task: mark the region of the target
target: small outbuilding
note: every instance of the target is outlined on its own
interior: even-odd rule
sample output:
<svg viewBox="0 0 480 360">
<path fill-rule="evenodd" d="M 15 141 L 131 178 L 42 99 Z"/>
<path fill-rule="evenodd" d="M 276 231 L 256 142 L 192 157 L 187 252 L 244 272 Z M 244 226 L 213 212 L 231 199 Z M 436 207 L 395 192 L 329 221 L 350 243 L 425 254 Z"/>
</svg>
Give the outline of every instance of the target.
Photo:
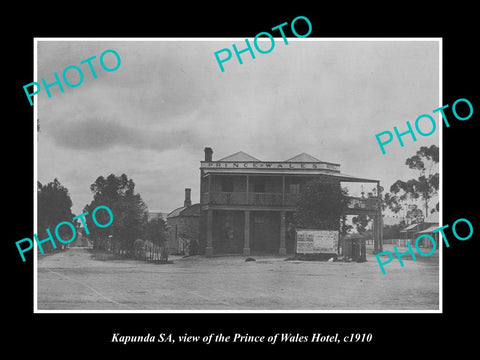
<svg viewBox="0 0 480 360">
<path fill-rule="evenodd" d="M 411 245 L 414 245 L 418 237 L 424 234 L 427 234 L 434 238 L 438 245 L 438 232 L 433 234 L 433 231 L 439 227 L 439 212 L 434 212 L 427 217 L 423 222 L 419 223 L 412 224 L 401 230 L 402 237 L 403 243 L 400 245 L 406 245 L 406 241 L 409 241 Z M 419 240 L 418 247 L 432 247 L 433 245 L 429 240 L 424 237 Z"/>
<path fill-rule="evenodd" d="M 191 188 L 185 188 L 185 195 L 184 206 L 178 208 L 174 210 L 167 215 L 167 232 L 168 236 L 167 241 L 168 250 L 170 254 L 194 255 L 198 252 L 199 232 L 200 204 L 191 204 Z"/>
<path fill-rule="evenodd" d="M 435 240 L 436 245 L 438 245 L 439 237 L 439 232 L 432 233 L 433 231 L 439 228 L 439 212 L 434 212 L 427 217 L 422 224 L 423 229 L 415 233 L 416 238 L 422 235 L 428 235 Z M 427 238 L 429 237 L 422 237 L 419 241 L 419 246 L 424 247 L 433 247 L 432 241 Z"/>
</svg>

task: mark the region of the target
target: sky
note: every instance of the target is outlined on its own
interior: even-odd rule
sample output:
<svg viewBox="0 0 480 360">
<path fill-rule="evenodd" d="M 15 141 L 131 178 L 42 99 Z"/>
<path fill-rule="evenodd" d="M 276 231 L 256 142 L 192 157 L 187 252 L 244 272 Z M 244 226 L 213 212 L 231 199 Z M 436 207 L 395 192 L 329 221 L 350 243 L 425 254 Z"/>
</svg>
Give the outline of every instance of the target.
<svg viewBox="0 0 480 360">
<path fill-rule="evenodd" d="M 67 39 L 37 39 L 37 83 L 43 77 L 47 83 L 54 83 L 54 71 L 61 77 L 66 66 L 75 65 L 83 70 L 83 81 L 78 87 L 68 87 L 63 83 L 64 93 L 56 85 L 50 88 L 51 98 L 43 88 L 35 98 L 40 129 L 37 139 L 37 180 L 44 184 L 56 178 L 68 189 L 73 202 L 72 212 L 78 215 L 93 198 L 89 186 L 100 176 L 125 174 L 132 179 L 150 211 L 167 213 L 183 205 L 185 187 L 192 188 L 192 202 L 199 202 L 200 161 L 204 159 L 204 147 L 212 147 L 214 161 L 241 150 L 263 161 L 282 161 L 304 152 L 324 161 L 341 164 L 341 173 L 378 180 L 387 191 L 397 179 L 407 180 L 416 176 L 404 163 L 422 146 L 439 145 L 439 115 L 431 112 L 441 106 L 439 94 L 439 42 L 434 40 L 330 41 L 312 38 L 289 38 L 287 46 L 281 38 L 276 39 L 274 48 L 269 54 L 261 54 L 254 49 L 255 60 L 247 52 L 242 54 L 243 65 L 234 56 L 223 64 L 226 72 L 221 72 L 214 55 L 216 51 L 236 45 L 241 50 L 246 46 L 243 38 L 191 40 L 175 39 L 112 41 L 77 41 Z M 374 135 L 397 126 L 401 132 L 407 130 L 406 120 L 414 126 L 416 118 L 423 114 L 433 115 L 438 127 L 433 136 L 418 136 L 415 142 L 408 135 L 402 138 L 406 145 L 402 148 L 396 139 L 386 146 L 386 155 L 382 154 Z M 99 65 L 100 54 L 109 49 L 115 50 L 122 60 L 118 70 L 107 72 Z M 106 67 L 113 68 L 118 62 L 111 52 L 104 57 Z M 72 85 L 80 81 L 76 70 L 68 70 L 67 79 Z M 98 78 L 93 77 L 88 65 L 80 61 L 96 56 L 92 63 Z M 432 126 L 422 122 L 419 127 L 426 133 Z M 350 188 L 351 195 L 360 195 L 356 186 Z M 260 43 L 261 49 L 268 49 L 270 42 Z M 365 192 L 374 185 L 365 184 Z"/>
</svg>

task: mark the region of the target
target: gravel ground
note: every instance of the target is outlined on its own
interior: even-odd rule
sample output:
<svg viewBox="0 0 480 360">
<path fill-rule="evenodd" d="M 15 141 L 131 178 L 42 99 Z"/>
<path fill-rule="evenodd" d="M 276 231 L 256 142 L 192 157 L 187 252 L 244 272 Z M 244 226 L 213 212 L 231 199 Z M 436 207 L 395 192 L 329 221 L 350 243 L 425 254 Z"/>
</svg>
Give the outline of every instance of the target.
<svg viewBox="0 0 480 360">
<path fill-rule="evenodd" d="M 207 258 L 200 256 L 181 258 L 172 256 L 173 264 L 155 264 L 134 260 L 97 260 L 90 249 L 72 247 L 63 252 L 39 256 L 37 263 L 37 310 L 295 310 L 439 310 L 439 274 L 438 251 L 429 258 L 417 256 L 418 261 L 404 260 L 405 265 L 401 268 L 397 259 L 385 266 L 387 274 L 383 275 L 374 256 L 367 253 L 367 263 L 303 261 L 285 261 L 286 257 L 274 256 L 253 256 L 257 261 L 246 262 L 243 256 L 226 256 Z"/>
</svg>

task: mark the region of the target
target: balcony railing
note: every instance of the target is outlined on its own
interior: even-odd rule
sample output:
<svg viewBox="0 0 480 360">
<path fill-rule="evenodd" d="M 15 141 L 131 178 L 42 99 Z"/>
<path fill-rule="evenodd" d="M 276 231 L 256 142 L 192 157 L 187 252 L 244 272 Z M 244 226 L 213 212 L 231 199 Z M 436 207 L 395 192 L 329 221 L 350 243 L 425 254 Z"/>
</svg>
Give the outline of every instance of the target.
<svg viewBox="0 0 480 360">
<path fill-rule="evenodd" d="M 267 206 L 295 206 L 298 199 L 298 194 L 285 193 L 255 192 L 210 192 L 202 194 L 202 203 L 214 205 L 244 205 Z"/>
<path fill-rule="evenodd" d="M 380 205 L 379 199 L 375 198 L 366 198 L 352 197 L 348 197 L 348 205 L 347 205 L 349 209 L 355 209 L 374 210 L 378 210 Z"/>
<path fill-rule="evenodd" d="M 252 192 L 208 192 L 202 194 L 202 204 L 219 205 L 243 205 L 266 206 L 296 206 L 299 197 L 299 193 L 288 193 Z M 371 210 L 379 210 L 379 201 L 375 198 L 368 198 L 348 197 L 348 209 Z"/>
</svg>

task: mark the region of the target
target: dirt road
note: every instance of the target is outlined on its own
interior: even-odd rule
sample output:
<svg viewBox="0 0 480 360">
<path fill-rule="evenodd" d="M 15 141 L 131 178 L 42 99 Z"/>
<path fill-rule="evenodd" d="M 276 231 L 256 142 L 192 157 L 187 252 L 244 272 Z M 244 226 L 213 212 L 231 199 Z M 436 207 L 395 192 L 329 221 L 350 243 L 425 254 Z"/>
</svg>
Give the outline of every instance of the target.
<svg viewBox="0 0 480 360">
<path fill-rule="evenodd" d="M 418 261 L 406 260 L 403 269 L 396 259 L 386 266 L 386 274 L 382 275 L 374 255 L 367 254 L 367 263 L 324 262 L 310 261 L 284 261 L 284 257 L 267 256 L 256 257 L 257 261 L 247 262 L 240 256 L 230 256 L 207 258 L 200 256 L 174 259 L 174 263 L 159 265 L 133 260 L 114 260 L 102 261 L 93 259 L 91 250 L 84 248 L 71 248 L 63 252 L 40 257 L 37 262 L 38 310 L 426 310 L 437 310 L 439 306 L 439 274 L 438 257 L 430 261 Z"/>
</svg>

